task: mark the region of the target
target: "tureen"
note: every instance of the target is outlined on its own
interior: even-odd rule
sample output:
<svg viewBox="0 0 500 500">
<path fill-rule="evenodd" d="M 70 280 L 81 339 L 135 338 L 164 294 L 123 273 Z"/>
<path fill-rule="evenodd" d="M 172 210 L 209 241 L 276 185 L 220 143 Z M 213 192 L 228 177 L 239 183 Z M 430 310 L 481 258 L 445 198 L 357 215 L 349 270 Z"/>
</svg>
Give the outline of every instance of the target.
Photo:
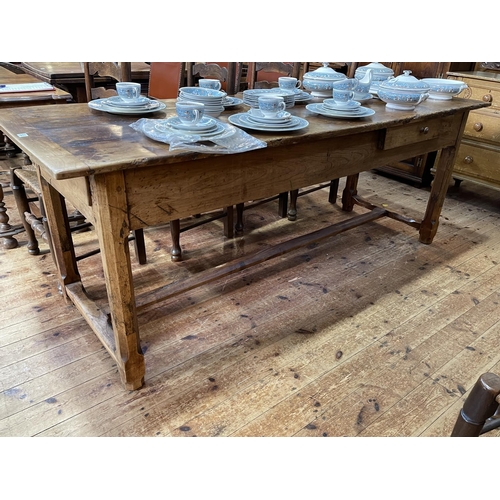
<svg viewBox="0 0 500 500">
<path fill-rule="evenodd" d="M 390 109 L 412 110 L 429 96 L 428 92 L 430 87 L 427 83 L 412 76 L 410 70 L 404 70 L 402 75 L 387 80 L 380 83 L 378 90 L 378 96 L 382 101 L 386 102 L 386 107 Z"/>
<path fill-rule="evenodd" d="M 371 70 L 372 80 L 370 88 L 370 91 L 376 91 L 380 83 L 394 76 L 394 71 L 390 68 L 389 68 L 378 62 L 372 62 L 365 66 L 361 66 L 356 69 L 355 74 L 355 78 L 361 80 L 366 74 L 368 70 Z"/>
<path fill-rule="evenodd" d="M 457 80 L 434 78 L 425 78 L 421 80 L 426 83 L 430 86 L 429 95 L 429 99 L 446 100 L 450 100 L 453 96 L 457 95 L 468 87 L 466 83 Z"/>
<path fill-rule="evenodd" d="M 305 89 L 311 91 L 311 95 L 317 97 L 332 97 L 333 83 L 347 78 L 344 74 L 340 73 L 329 67 L 327 62 L 322 62 L 323 66 L 311 72 L 305 73 L 302 80 L 302 84 Z"/>
</svg>

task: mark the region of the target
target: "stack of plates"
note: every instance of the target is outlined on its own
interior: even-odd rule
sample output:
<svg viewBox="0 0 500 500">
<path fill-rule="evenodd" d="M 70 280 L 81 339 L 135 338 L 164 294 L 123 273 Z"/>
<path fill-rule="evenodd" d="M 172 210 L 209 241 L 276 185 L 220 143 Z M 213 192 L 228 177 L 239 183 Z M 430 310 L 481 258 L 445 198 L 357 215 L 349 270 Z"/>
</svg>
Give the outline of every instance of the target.
<svg viewBox="0 0 500 500">
<path fill-rule="evenodd" d="M 274 118 L 266 117 L 259 109 L 253 108 L 248 111 L 249 112 L 232 115 L 228 118 L 229 122 L 240 127 L 254 130 L 265 131 L 282 132 L 295 130 L 299 130 L 308 126 L 308 122 L 302 118 L 291 115 L 290 113 L 285 111 L 278 113 Z"/>
<path fill-rule="evenodd" d="M 184 124 L 177 115 L 164 120 L 158 120 L 155 124 L 155 128 L 157 132 L 169 134 L 188 135 L 199 135 L 201 139 L 208 138 L 212 138 L 226 131 L 224 124 L 212 118 L 204 116 L 200 121 L 194 124 Z"/>
<path fill-rule="evenodd" d="M 302 103 L 310 101 L 312 99 L 312 95 L 310 93 L 297 89 L 297 91 L 295 95 L 295 103 L 299 104 Z"/>
<path fill-rule="evenodd" d="M 314 113 L 330 117 L 346 119 L 361 118 L 372 116 L 375 112 L 374 110 L 361 106 L 360 104 L 352 106 L 348 106 L 336 107 L 330 103 L 325 104 L 325 101 L 330 101 L 327 99 L 321 103 L 306 104 L 306 109 Z"/>
<path fill-rule="evenodd" d="M 222 111 L 224 111 L 224 99 L 228 98 L 225 92 L 216 90 L 197 87 L 181 87 L 179 91 L 178 101 L 187 101 L 204 103 L 205 109 L 205 114 L 212 116 L 219 116 Z"/>
<path fill-rule="evenodd" d="M 283 90 L 279 88 L 273 88 L 271 89 L 251 89 L 243 91 L 243 103 L 253 108 L 258 108 L 258 96 L 265 95 L 271 93 L 274 95 L 282 96 L 287 108 L 293 107 L 295 103 L 296 95 L 293 91 L 289 91 Z"/>
<path fill-rule="evenodd" d="M 235 97 L 233 97 L 228 96 L 223 99 L 222 105 L 223 103 L 224 108 L 231 108 L 239 105 L 243 103 L 243 100 Z"/>
<path fill-rule="evenodd" d="M 127 114 L 131 115 L 151 113 L 159 111 L 167 107 L 164 103 L 147 98 L 143 96 L 133 100 L 124 100 L 119 95 L 104 99 L 97 99 L 89 102 L 88 105 L 90 108 L 115 114 Z"/>
</svg>

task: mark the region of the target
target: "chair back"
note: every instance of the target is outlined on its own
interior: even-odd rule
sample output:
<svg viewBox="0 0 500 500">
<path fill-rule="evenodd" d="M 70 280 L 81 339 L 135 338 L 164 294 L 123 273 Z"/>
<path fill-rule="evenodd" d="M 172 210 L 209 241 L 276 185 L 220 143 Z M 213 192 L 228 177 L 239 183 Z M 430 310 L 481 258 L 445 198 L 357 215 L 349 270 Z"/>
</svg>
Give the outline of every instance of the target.
<svg viewBox="0 0 500 500">
<path fill-rule="evenodd" d="M 278 78 L 284 76 L 299 78 L 301 66 L 300 62 L 289 63 L 281 62 L 249 62 L 248 65 L 247 80 L 249 89 L 266 88 L 278 87 Z"/>
<path fill-rule="evenodd" d="M 242 64 L 239 62 L 192 62 L 187 64 L 187 82 L 188 86 L 194 86 L 195 82 L 197 78 L 211 78 L 221 80 L 221 89 L 229 95 L 233 95 L 240 90 L 240 85 L 242 69 Z"/>
<path fill-rule="evenodd" d="M 178 98 L 179 88 L 186 85 L 186 63 L 182 62 L 151 62 L 150 67 L 150 72 L 148 96 L 152 98 L 163 99 Z"/>
<path fill-rule="evenodd" d="M 106 98 L 117 94 L 115 89 L 97 85 L 103 81 L 102 79 L 111 79 L 116 82 L 131 81 L 131 62 L 83 62 L 82 65 L 85 81 L 86 97 L 88 102 L 94 99 Z"/>
</svg>

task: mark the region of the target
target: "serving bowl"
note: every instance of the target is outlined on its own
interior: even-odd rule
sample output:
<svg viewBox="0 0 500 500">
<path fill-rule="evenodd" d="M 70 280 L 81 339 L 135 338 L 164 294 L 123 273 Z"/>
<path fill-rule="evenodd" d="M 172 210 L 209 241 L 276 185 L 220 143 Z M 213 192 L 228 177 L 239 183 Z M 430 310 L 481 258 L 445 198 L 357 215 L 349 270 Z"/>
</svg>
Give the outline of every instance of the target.
<svg viewBox="0 0 500 500">
<path fill-rule="evenodd" d="M 369 69 L 371 73 L 371 82 L 369 88 L 370 92 L 376 92 L 381 82 L 385 81 L 394 76 L 394 71 L 390 68 L 389 68 L 378 62 L 372 62 L 367 65 L 358 67 L 355 71 L 355 76 L 358 80 L 362 80 L 366 75 Z"/>
<path fill-rule="evenodd" d="M 338 72 L 328 66 L 328 63 L 322 62 L 323 66 L 311 72 L 305 73 L 302 79 L 302 84 L 305 89 L 311 91 L 311 95 L 315 97 L 332 97 L 333 83 L 348 78 L 343 74 Z"/>
<path fill-rule="evenodd" d="M 461 81 L 457 80 L 434 78 L 425 78 L 421 80 L 429 85 L 429 99 L 444 100 L 448 100 L 452 99 L 452 97 L 457 95 L 468 87 L 467 84 Z"/>
<path fill-rule="evenodd" d="M 429 85 L 426 83 L 412 76 L 410 70 L 404 70 L 403 74 L 380 83 L 378 90 L 378 96 L 382 101 L 386 102 L 386 107 L 390 109 L 405 110 L 413 110 L 419 104 L 429 97 Z"/>
</svg>

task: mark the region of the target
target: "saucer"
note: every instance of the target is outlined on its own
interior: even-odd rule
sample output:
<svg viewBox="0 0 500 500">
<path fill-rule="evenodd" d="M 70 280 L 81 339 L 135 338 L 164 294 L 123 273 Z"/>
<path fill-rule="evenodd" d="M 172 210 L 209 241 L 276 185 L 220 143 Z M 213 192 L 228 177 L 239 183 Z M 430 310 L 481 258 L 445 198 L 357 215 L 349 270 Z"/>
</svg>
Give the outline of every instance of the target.
<svg viewBox="0 0 500 500">
<path fill-rule="evenodd" d="M 200 121 L 194 124 L 186 124 L 182 122 L 178 116 L 167 118 L 166 122 L 168 125 L 174 128 L 185 131 L 193 131 L 202 133 L 208 131 L 214 130 L 216 126 L 216 121 L 212 118 L 202 117 Z"/>
<path fill-rule="evenodd" d="M 300 130 L 308 126 L 309 122 L 302 118 L 295 116 L 291 116 L 290 122 L 286 124 L 271 124 L 257 123 L 250 120 L 248 113 L 238 113 L 228 117 L 228 121 L 232 124 L 246 129 L 269 132 L 286 132 Z"/>
<path fill-rule="evenodd" d="M 351 100 L 345 103 L 340 103 L 336 101 L 332 98 L 333 99 L 327 99 L 323 100 L 323 105 L 327 108 L 340 111 L 343 110 L 353 111 L 361 106 L 360 102 L 356 100 Z"/>
<path fill-rule="evenodd" d="M 375 114 L 375 110 L 369 108 L 361 107 L 359 109 L 350 111 L 340 111 L 327 108 L 321 104 L 313 103 L 306 105 L 306 109 L 314 113 L 329 117 L 347 119 L 364 118 Z"/>
<path fill-rule="evenodd" d="M 157 122 L 154 126 L 155 130 L 161 133 L 174 134 L 183 134 L 187 136 L 191 136 L 193 135 L 200 136 L 201 139 L 206 138 L 213 137 L 220 134 L 225 131 L 225 127 L 222 123 L 214 121 L 215 124 L 214 127 L 208 130 L 198 130 L 194 128 L 188 129 L 180 129 L 175 127 L 171 125 L 171 119 L 168 119 Z"/>
<path fill-rule="evenodd" d="M 111 106 L 116 106 L 124 108 L 129 107 L 143 106 L 150 103 L 151 101 L 148 97 L 141 96 L 136 99 L 123 99 L 119 96 L 113 96 L 108 98 L 104 99 L 104 104 Z"/>
<path fill-rule="evenodd" d="M 285 123 L 290 121 L 292 115 L 288 112 L 284 111 L 278 113 L 272 117 L 268 117 L 263 114 L 259 109 L 255 108 L 251 108 L 247 113 L 250 118 L 256 122 L 263 123 L 271 123 L 276 124 Z"/>
</svg>

